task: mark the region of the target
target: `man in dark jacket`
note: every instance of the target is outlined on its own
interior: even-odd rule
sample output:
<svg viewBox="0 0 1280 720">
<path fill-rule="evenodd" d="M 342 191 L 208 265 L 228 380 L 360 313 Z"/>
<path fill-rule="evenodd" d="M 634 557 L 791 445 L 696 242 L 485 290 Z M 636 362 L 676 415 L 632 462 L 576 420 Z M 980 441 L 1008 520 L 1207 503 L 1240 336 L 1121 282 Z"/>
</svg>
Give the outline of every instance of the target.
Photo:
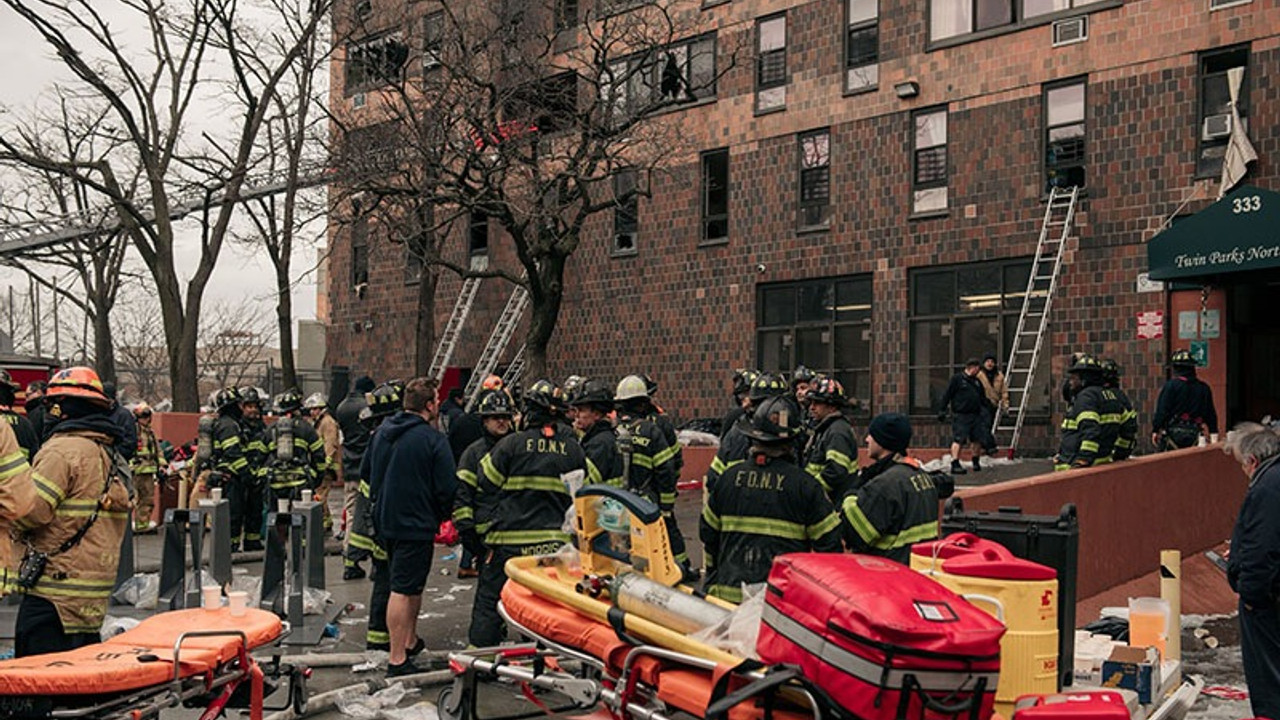
<svg viewBox="0 0 1280 720">
<path fill-rule="evenodd" d="M 844 410 L 849 404 L 842 385 L 833 378 L 823 377 L 811 386 L 807 392 L 810 413 L 815 424 L 805 451 L 805 470 L 820 482 L 829 499 L 834 503 L 839 503 L 848 490 L 855 489 L 853 485 L 858 469 L 858 451 L 853 428 L 844 416 Z"/>
<path fill-rule="evenodd" d="M 720 446 L 709 467 L 704 483 L 707 488 L 713 487 L 730 463 L 737 460 L 746 460 L 749 454 L 750 442 L 744 431 L 750 422 L 751 414 L 743 414 L 733 427 L 723 430 Z M 753 373 L 754 378 L 746 393 L 744 407 L 746 413 L 753 413 L 755 408 L 766 399 L 787 393 L 789 389 L 787 383 L 780 378 L 769 373 Z M 745 423 L 741 418 L 746 418 Z"/>
<path fill-rule="evenodd" d="M 1113 460 L 1125 460 L 1132 456 L 1135 448 L 1138 429 L 1137 414 L 1131 401 L 1120 385 L 1121 368 L 1113 359 L 1103 359 L 1101 362 L 1103 374 L 1103 388 L 1113 392 L 1122 410 L 1118 434 L 1114 447 L 1112 455 Z"/>
<path fill-rule="evenodd" d="M 1160 393 L 1152 420 L 1153 424 L 1152 442 L 1158 451 L 1170 450 L 1195 446 L 1201 437 L 1218 433 L 1218 422 L 1211 389 L 1208 385 L 1196 377 L 1196 361 L 1187 349 L 1179 349 L 1171 355 L 1170 362 L 1174 376 L 1165 383 Z"/>
<path fill-rule="evenodd" d="M 1063 420 L 1059 451 L 1055 459 L 1054 470 L 1064 470 L 1110 463 L 1124 414 L 1123 408 L 1115 391 L 1103 388 L 1103 372 L 1101 362 L 1089 354 L 1080 354 L 1068 372 L 1068 393 L 1072 400 Z"/>
<path fill-rule="evenodd" d="M 871 465 L 859 471 L 859 489 L 845 496 L 841 508 L 846 545 L 851 552 L 878 555 L 908 565 L 911 545 L 937 537 L 939 490 L 931 474 L 923 469 L 919 461 L 906 455 L 912 434 L 908 417 L 898 413 L 884 413 L 871 420 L 866 441 Z"/>
<path fill-rule="evenodd" d="M 33 426 L 37 440 L 42 442 L 45 436 L 46 412 L 43 401 L 47 388 L 47 382 L 36 380 L 27 385 L 24 403 L 28 418 Z"/>
<path fill-rule="evenodd" d="M 743 600 L 742 585 L 765 582 L 775 556 L 793 552 L 842 552 L 840 520 L 819 482 L 794 464 L 793 445 L 803 426 L 800 408 L 789 394 L 766 399 L 755 411 L 745 432 L 752 442 L 749 460 L 733 461 L 714 488 L 709 489 L 699 526 L 707 574 L 704 589 L 709 595 L 740 604 Z"/>
<path fill-rule="evenodd" d="M 519 556 L 552 554 L 572 538 L 563 528 L 565 514 L 573 500 L 568 486 L 576 470 L 580 481 L 586 477 L 587 462 L 583 450 L 571 431 L 557 421 L 563 407 L 560 392 L 549 380 L 540 379 L 531 386 L 523 398 L 523 430 L 506 436 L 481 460 L 477 491 L 483 500 L 475 519 L 477 526 L 487 527 L 483 542 L 491 550 L 476 588 L 468 641 L 474 647 L 490 647 L 502 642 L 505 625 L 496 609 L 505 578 L 506 560 Z"/>
<path fill-rule="evenodd" d="M 104 393 L 109 397 L 112 403 L 112 408 L 109 415 L 112 422 L 116 423 L 122 430 L 119 443 L 115 449 L 127 460 L 131 460 L 137 448 L 137 436 L 136 421 L 131 411 L 125 408 L 118 402 L 116 386 L 114 382 L 105 382 L 102 384 Z"/>
<path fill-rule="evenodd" d="M 360 421 L 361 412 L 369 407 L 364 395 L 375 390 L 374 380 L 367 376 L 362 376 L 355 381 L 353 389 L 338 405 L 334 412 L 342 435 L 343 511 L 340 529 L 343 537 L 343 548 L 344 580 L 360 579 L 366 575 L 359 563 L 368 558 L 370 552 L 369 548 L 356 547 L 351 544 L 351 530 L 354 523 L 357 498 L 359 494 L 360 466 L 369 441 L 370 434 L 367 423 Z"/>
<path fill-rule="evenodd" d="M 960 461 L 960 452 L 963 445 L 973 442 L 972 468 L 976 472 L 981 470 L 980 457 L 983 450 L 990 454 L 994 454 L 996 447 L 989 423 L 984 422 L 985 392 L 977 376 L 981 365 L 975 357 L 966 361 L 963 371 L 953 376 L 939 403 L 938 420 L 944 423 L 947 410 L 951 409 L 952 419 L 951 474 L 962 474 L 966 472 Z"/>
<path fill-rule="evenodd" d="M 477 411 L 483 421 L 484 435 L 464 451 L 457 465 L 458 485 L 454 501 L 453 518 L 463 546 L 463 554 L 459 565 L 458 578 L 477 578 L 482 570 L 487 552 L 482 539 L 488 528 L 487 524 L 477 526 L 476 515 L 487 516 L 486 511 L 477 509 L 480 503 L 492 499 L 478 497 L 480 461 L 503 438 L 513 431 L 514 404 L 504 390 L 485 390 L 480 394 L 477 404 Z"/>
<path fill-rule="evenodd" d="M 732 393 L 733 405 L 721 419 L 720 428 L 720 436 L 722 443 L 732 428 L 736 426 L 738 422 L 748 410 L 748 395 L 751 387 L 760 374 L 758 371 L 747 369 L 736 369 L 731 379 L 733 386 Z"/>
<path fill-rule="evenodd" d="M 40 446 L 40 439 L 30 419 L 19 414 L 13 409 L 16 402 L 16 393 L 20 386 L 12 381 L 10 374 L 6 370 L 0 369 L 0 415 L 7 424 L 11 426 L 19 445 L 23 450 L 29 460 L 34 457 Z"/>
<path fill-rule="evenodd" d="M 432 562 L 433 542 L 441 521 L 450 516 L 456 490 L 455 465 L 445 437 L 429 424 L 435 419 L 438 406 L 436 381 L 429 378 L 417 378 L 406 384 L 403 410 L 384 423 L 369 444 L 371 493 L 375 501 L 374 514 L 378 537 L 388 551 L 391 589 L 387 612 L 391 646 L 386 676 L 396 677 L 422 671 L 406 657 L 415 635 L 421 597 Z"/>
<path fill-rule="evenodd" d="M 464 389 L 460 387 L 454 387 L 449 390 L 446 400 L 440 405 L 439 419 L 440 429 L 447 434 L 453 422 L 465 414 L 464 401 Z"/>
<path fill-rule="evenodd" d="M 689 557 L 674 511 L 678 487 L 678 472 L 676 460 L 680 445 L 671 446 L 659 426 L 649 416 L 652 406 L 644 379 L 637 375 L 629 375 L 620 381 L 614 393 L 619 436 L 623 438 L 623 449 L 630 448 L 629 457 L 624 453 L 624 463 L 627 467 L 626 488 L 658 504 L 661 509 L 674 557 L 691 580 L 693 576 Z"/>
<path fill-rule="evenodd" d="M 602 380 L 590 379 L 582 382 L 570 404 L 573 410 L 574 429 L 580 434 L 580 441 L 589 463 L 588 472 L 588 482 L 595 484 L 602 483 L 620 487 L 624 487 L 626 471 L 623 458 L 619 451 L 617 433 L 608 418 L 614 407 L 613 390 Z"/>
<path fill-rule="evenodd" d="M 1227 570 L 1229 583 L 1239 596 L 1239 613 L 1243 667 L 1249 692 L 1253 716 L 1260 718 L 1280 718 L 1280 439 L 1273 430 L 1256 424 L 1238 426 L 1232 433 L 1227 445 L 1250 480 L 1232 535 Z"/>
</svg>

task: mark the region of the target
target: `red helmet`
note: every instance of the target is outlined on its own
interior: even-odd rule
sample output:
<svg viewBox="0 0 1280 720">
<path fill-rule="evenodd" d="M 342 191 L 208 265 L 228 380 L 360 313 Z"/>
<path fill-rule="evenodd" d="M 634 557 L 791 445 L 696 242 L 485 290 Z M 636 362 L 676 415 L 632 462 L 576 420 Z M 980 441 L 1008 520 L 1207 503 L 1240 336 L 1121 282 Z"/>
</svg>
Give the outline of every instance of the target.
<svg viewBox="0 0 1280 720">
<path fill-rule="evenodd" d="M 58 371 L 49 381 L 47 395 L 51 403 L 67 397 L 79 397 L 104 406 L 110 406 L 111 401 L 105 393 L 99 377 L 93 369 L 85 366 L 77 366 Z"/>
</svg>

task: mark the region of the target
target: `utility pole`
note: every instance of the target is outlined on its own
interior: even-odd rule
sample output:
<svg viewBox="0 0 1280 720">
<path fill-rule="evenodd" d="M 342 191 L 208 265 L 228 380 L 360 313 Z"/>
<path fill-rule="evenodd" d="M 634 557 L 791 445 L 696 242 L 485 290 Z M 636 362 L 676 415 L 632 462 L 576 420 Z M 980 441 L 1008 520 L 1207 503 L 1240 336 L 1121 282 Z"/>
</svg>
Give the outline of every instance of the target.
<svg viewBox="0 0 1280 720">
<path fill-rule="evenodd" d="M 36 290 L 34 279 L 29 277 L 29 290 L 31 303 L 32 326 L 34 349 L 34 354 L 41 357 L 41 336 L 39 318 L 39 296 Z"/>
</svg>

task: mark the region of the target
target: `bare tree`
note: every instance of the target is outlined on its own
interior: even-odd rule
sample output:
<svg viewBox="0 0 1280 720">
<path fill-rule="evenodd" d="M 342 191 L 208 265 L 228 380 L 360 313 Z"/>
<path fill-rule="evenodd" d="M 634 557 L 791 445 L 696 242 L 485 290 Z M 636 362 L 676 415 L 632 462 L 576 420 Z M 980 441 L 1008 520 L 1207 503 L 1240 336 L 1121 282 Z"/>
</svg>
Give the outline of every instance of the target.
<svg viewBox="0 0 1280 720">
<path fill-rule="evenodd" d="M 149 402 L 155 403 L 170 395 L 170 387 L 168 381 L 168 362 L 161 317 L 150 304 L 138 297 L 118 304 L 113 312 L 116 345 L 115 352 L 119 367 L 119 385 L 122 391 L 132 388 L 133 394 Z"/>
<path fill-rule="evenodd" d="M 159 0 L 64 0 L 3 0 L 43 39 L 77 81 L 77 92 L 107 106 L 119 150 L 93 162 L 53 162 L 25 153 L 9 129 L 0 130 L 0 160 L 59 174 L 107 201 L 150 272 L 161 311 L 175 409 L 191 412 L 199 407 L 196 352 L 201 302 L 237 205 L 246 193 L 258 135 L 269 113 L 276 90 L 327 15 L 331 0 L 262 0 L 257 14 L 245 10 L 240 0 L 187 0 L 176 3 Z M 227 118 L 234 127 L 223 141 L 195 130 L 203 90 L 214 77 L 211 63 L 219 59 L 230 77 L 228 90 L 245 111 Z M 182 262 L 175 251 L 175 218 L 194 209 L 201 219 L 198 261 Z M 113 29 L 132 24 L 148 29 L 146 50 L 133 54 Z M 285 52 L 265 58 L 252 57 L 242 51 L 277 31 Z M 123 168 L 139 169 L 139 193 L 130 192 Z M 178 267 L 191 272 L 184 284 Z"/>
<path fill-rule="evenodd" d="M 206 308 L 202 326 L 202 340 L 200 350 L 201 376 L 212 380 L 217 387 L 237 386 L 262 383 L 269 360 L 268 344 L 274 324 L 271 318 L 258 313 L 251 300 L 243 300 L 238 303 L 213 303 Z"/>
<path fill-rule="evenodd" d="M 695 3 L 668 3 L 655 0 L 606 0 L 589 4 L 581 17 L 563 17 L 563 9 L 580 5 L 550 0 L 496 0 L 480 3 L 446 3 L 422 19 L 388 18 L 376 14 L 337 19 L 353 36 L 374 38 L 346 46 L 345 92 L 368 91 L 376 122 L 356 124 L 351 116 L 335 113 L 335 134 L 342 142 L 337 171 L 344 190 L 360 200 L 348 204 L 352 219 L 373 218 L 390 241 L 406 243 L 428 268 L 443 267 L 464 276 L 501 276 L 528 288 L 533 313 L 524 345 L 532 373 L 544 373 L 547 347 L 560 312 L 566 261 L 583 241 L 589 221 L 649 193 L 651 175 L 687 158 L 691 149 L 680 128 L 679 114 L 662 112 L 714 96 L 716 82 L 734 65 L 739 50 L 702 33 L 708 20 Z M 456 221 L 474 214 L 494 220 L 514 244 L 520 267 L 516 272 L 500 268 L 479 270 L 451 259 L 443 244 Z M 424 272 L 419 294 L 417 369 L 424 372 L 433 344 L 435 272 Z M 377 32 L 396 25 L 413 29 L 405 39 Z M 348 214 L 339 202 L 336 217 Z"/>
</svg>

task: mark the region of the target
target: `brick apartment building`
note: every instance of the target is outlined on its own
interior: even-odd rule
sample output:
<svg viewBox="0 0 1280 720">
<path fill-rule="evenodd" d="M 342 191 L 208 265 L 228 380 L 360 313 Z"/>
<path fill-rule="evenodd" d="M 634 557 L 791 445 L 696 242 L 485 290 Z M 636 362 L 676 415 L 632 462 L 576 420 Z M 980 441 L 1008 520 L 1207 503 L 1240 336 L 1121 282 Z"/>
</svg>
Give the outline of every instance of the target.
<svg viewBox="0 0 1280 720">
<path fill-rule="evenodd" d="M 678 111 L 695 152 L 652 180 L 651 197 L 602 215 L 568 265 L 565 302 L 548 360 L 556 375 L 618 376 L 644 370 L 660 381 L 660 401 L 680 419 L 719 415 L 727 408 L 730 372 L 740 366 L 786 372 L 798 364 L 837 375 L 868 414 L 898 409 L 913 414 L 919 446 L 941 444 L 949 431 L 933 417 L 936 397 L 965 358 L 990 352 L 1007 361 L 1051 186 L 1081 185 L 1074 235 L 1066 251 L 1024 441 L 1026 449 L 1047 450 L 1063 405 L 1056 395 L 1069 352 L 1087 351 L 1117 360 L 1146 433 L 1170 349 L 1196 343 L 1222 415 L 1232 422 L 1280 413 L 1280 315 L 1280 278 L 1267 248 L 1280 242 L 1280 196 L 1258 188 L 1280 189 L 1280 6 L 1261 0 L 706 0 L 701 11 L 710 30 L 686 42 L 726 64 L 726 47 L 747 48 L 707 97 Z M 415 276 L 398 247 L 379 244 L 364 230 L 332 226 L 328 278 L 328 361 L 381 377 L 404 374 L 411 363 Z M 1224 150 L 1231 134 L 1228 69 L 1245 67 L 1237 109 L 1258 156 L 1241 191 L 1215 207 Z M 1148 242 L 1171 222 L 1179 243 L 1229 252 L 1246 236 L 1258 236 L 1247 259 L 1234 265 L 1168 260 L 1169 267 L 1149 267 Z M 500 280 L 486 280 L 452 364 L 470 368 L 511 289 Z M 487 253 L 491 263 L 511 263 L 511 251 L 497 230 L 476 223 L 455 252 Z M 331 85 L 334 112 L 351 112 L 340 50 Z M 443 327 L 460 282 L 446 273 L 439 284 L 437 329 Z M 1148 270 L 1180 284 L 1145 283 Z"/>
</svg>

